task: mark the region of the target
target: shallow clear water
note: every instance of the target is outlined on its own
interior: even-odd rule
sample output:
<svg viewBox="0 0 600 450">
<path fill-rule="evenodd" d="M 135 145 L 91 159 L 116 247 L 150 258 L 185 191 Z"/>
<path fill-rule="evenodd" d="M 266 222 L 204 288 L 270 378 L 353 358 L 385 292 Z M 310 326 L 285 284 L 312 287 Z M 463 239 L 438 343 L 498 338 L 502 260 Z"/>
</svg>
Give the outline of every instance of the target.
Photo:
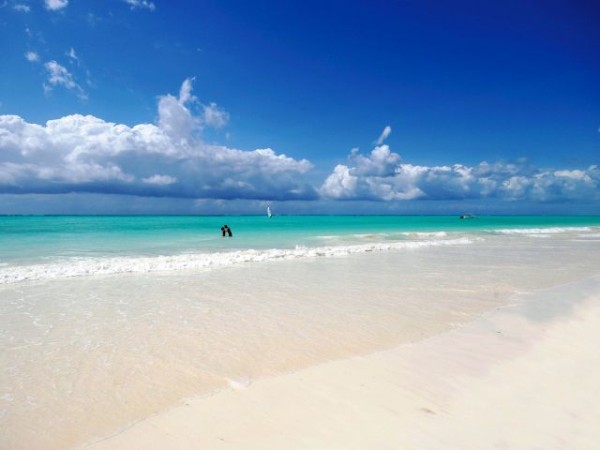
<svg viewBox="0 0 600 450">
<path fill-rule="evenodd" d="M 546 216 L 486 216 L 463 220 L 453 216 L 275 216 L 271 219 L 261 216 L 200 217 L 196 216 L 0 216 L 0 284 L 26 280 L 56 278 L 95 274 L 180 270 L 188 268 L 219 267 L 233 263 L 307 256 L 360 252 L 419 245 L 442 245 L 465 237 L 470 240 L 491 233 L 519 233 L 544 235 L 566 230 L 583 231 L 600 230 L 600 217 Z M 233 231 L 233 238 L 221 237 L 220 227 L 227 223 Z"/>
<path fill-rule="evenodd" d="M 486 216 L 463 220 L 453 216 L 276 216 L 271 219 L 260 216 L 201 217 L 197 216 L 0 216 L 0 260 L 6 263 L 14 260 L 74 256 L 151 255 L 168 255 L 191 251 L 198 252 L 255 248 L 292 248 L 298 245 L 318 245 L 327 237 L 358 241 L 367 236 L 385 238 L 390 236 L 401 238 L 400 233 L 421 232 L 479 232 L 520 228 L 579 227 L 593 226 L 600 227 L 600 217 L 548 216 Z M 235 240 L 222 239 L 219 228 L 224 224 L 229 224 L 234 233 Z"/>
</svg>

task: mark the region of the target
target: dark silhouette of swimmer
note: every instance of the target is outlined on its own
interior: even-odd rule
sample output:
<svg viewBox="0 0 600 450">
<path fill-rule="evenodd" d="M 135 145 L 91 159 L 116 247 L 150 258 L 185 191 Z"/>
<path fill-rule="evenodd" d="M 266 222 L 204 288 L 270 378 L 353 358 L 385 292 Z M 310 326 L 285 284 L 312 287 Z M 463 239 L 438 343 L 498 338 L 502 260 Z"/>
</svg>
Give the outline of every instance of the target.
<svg viewBox="0 0 600 450">
<path fill-rule="evenodd" d="M 222 237 L 225 237 L 226 235 L 226 234 L 230 237 L 232 237 L 232 232 L 228 225 L 223 225 L 225 226 L 221 227 Z"/>
</svg>

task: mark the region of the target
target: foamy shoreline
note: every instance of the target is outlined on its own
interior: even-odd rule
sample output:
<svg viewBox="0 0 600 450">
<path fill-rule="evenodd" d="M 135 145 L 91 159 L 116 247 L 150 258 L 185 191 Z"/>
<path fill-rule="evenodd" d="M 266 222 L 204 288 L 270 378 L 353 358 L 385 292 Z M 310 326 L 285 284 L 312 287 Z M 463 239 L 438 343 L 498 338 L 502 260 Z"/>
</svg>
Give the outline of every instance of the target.
<svg viewBox="0 0 600 450">
<path fill-rule="evenodd" d="M 411 250 L 429 247 L 438 247 L 470 244 L 480 239 L 476 237 L 457 237 L 450 239 L 443 239 L 397 242 L 379 242 L 364 244 L 311 247 L 297 247 L 293 249 L 267 249 L 259 250 L 253 249 L 222 252 L 186 254 L 179 255 L 144 257 L 85 258 L 81 257 L 70 258 L 58 263 L 39 264 L 16 266 L 5 268 L 0 267 L 0 284 L 10 284 L 28 281 L 49 280 L 90 276 L 138 273 L 173 272 L 184 270 L 196 270 L 222 268 L 248 263 L 321 257 L 336 257 L 362 253 Z"/>
<path fill-rule="evenodd" d="M 600 442 L 600 408 L 594 398 L 600 387 L 600 277 L 536 292 L 508 306 L 487 314 L 464 326 L 420 342 L 373 354 L 324 364 L 291 374 L 261 380 L 245 388 L 228 390 L 207 398 L 192 399 L 180 406 L 138 423 L 117 435 L 86 446 L 85 450 L 180 449 L 214 448 L 219 449 L 346 449 L 387 448 L 479 450 L 485 448 L 594 450 Z"/>
</svg>

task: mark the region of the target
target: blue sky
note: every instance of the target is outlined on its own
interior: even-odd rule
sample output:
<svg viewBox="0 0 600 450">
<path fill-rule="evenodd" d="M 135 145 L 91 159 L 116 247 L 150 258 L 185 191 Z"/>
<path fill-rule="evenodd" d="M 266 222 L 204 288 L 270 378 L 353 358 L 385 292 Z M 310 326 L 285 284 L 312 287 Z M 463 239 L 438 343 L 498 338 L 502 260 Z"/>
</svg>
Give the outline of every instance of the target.
<svg viewBox="0 0 600 450">
<path fill-rule="evenodd" d="M 0 213 L 164 213 L 187 214 L 260 213 L 269 204 L 279 213 L 600 213 L 600 6 L 584 1 L 308 1 L 300 2 L 264 1 L 52 0 L 0 0 Z"/>
</svg>

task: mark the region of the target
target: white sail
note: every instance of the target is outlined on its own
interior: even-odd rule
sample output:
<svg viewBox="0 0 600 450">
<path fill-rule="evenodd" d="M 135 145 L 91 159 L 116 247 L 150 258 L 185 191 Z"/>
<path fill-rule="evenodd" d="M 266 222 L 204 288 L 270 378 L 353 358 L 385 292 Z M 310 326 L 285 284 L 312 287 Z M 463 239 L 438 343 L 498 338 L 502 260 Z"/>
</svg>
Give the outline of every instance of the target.
<svg viewBox="0 0 600 450">
<path fill-rule="evenodd" d="M 267 205 L 267 214 L 268 218 L 271 218 L 272 216 L 271 210 L 269 205 L 268 207 Z"/>
</svg>

